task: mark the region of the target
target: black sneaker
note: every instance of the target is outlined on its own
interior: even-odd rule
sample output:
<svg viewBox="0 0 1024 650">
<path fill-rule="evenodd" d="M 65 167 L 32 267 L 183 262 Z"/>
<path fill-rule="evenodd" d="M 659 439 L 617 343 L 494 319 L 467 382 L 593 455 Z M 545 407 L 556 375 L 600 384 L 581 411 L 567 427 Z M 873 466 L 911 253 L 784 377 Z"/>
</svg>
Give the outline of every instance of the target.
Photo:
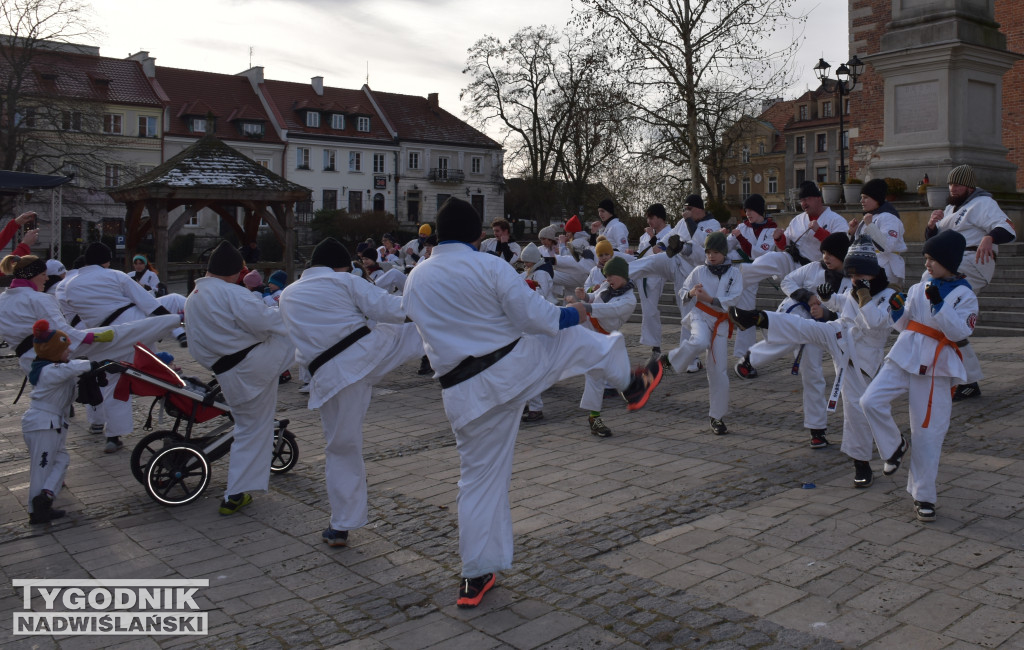
<svg viewBox="0 0 1024 650">
<path fill-rule="evenodd" d="M 589 425 L 592 434 L 599 437 L 604 438 L 612 436 L 612 431 L 603 422 L 602 418 L 599 416 L 596 417 L 588 416 Z"/>
<path fill-rule="evenodd" d="M 32 503 L 33 511 L 30 515 L 30 524 L 39 524 L 48 523 L 53 520 L 61 518 L 65 515 L 65 510 L 52 508 L 53 498 L 44 491 L 32 498 Z"/>
<path fill-rule="evenodd" d="M 523 422 L 533 422 L 541 420 L 544 418 L 543 411 L 528 411 L 522 415 L 521 420 Z"/>
<path fill-rule="evenodd" d="M 854 460 L 855 471 L 854 484 L 854 488 L 868 488 L 873 482 L 873 473 L 869 462 L 867 461 Z"/>
<path fill-rule="evenodd" d="M 811 440 L 809 446 L 813 449 L 818 449 L 827 447 L 831 443 L 825 438 L 825 429 L 811 429 Z"/>
<path fill-rule="evenodd" d="M 462 578 L 460 584 L 459 595 L 456 605 L 460 608 L 474 608 L 479 605 L 483 597 L 495 584 L 495 577 L 493 573 L 489 573 L 475 578 Z"/>
<path fill-rule="evenodd" d="M 330 547 L 342 547 L 347 546 L 348 531 L 339 531 L 329 527 L 322 534 L 322 538 Z"/>
<path fill-rule="evenodd" d="M 747 310 L 738 308 L 734 306 L 728 309 L 729 320 L 737 327 L 741 330 L 745 330 L 755 326 L 764 328 L 767 324 L 767 320 L 764 316 L 763 312 L 759 310 Z"/>
<path fill-rule="evenodd" d="M 967 399 L 981 396 L 981 392 L 977 381 L 969 384 L 964 384 L 958 385 L 953 393 L 952 400 L 955 401 L 962 401 Z"/>
<path fill-rule="evenodd" d="M 292 376 L 289 370 L 286 370 L 280 374 L 278 380 L 280 385 L 291 381 Z"/>
<path fill-rule="evenodd" d="M 106 438 L 106 443 L 104 449 L 104 453 L 115 453 L 121 449 L 122 449 L 124 445 L 123 441 L 121 441 L 120 436 L 114 436 Z"/>
<path fill-rule="evenodd" d="M 186 333 L 183 333 L 177 336 L 177 340 L 181 348 L 187 348 L 188 346 Z"/>
<path fill-rule="evenodd" d="M 605 399 L 614 398 L 619 396 L 619 391 L 613 388 L 606 388 L 603 392 L 603 398 Z"/>
<path fill-rule="evenodd" d="M 425 375 L 434 373 L 428 358 L 425 354 L 421 359 L 421 363 L 418 372 L 419 375 Z"/>
<path fill-rule="evenodd" d="M 749 360 L 749 355 L 746 355 L 743 359 L 734 366 L 735 373 L 742 379 L 753 379 L 758 377 L 758 372 L 751 364 Z"/>
<path fill-rule="evenodd" d="M 711 429 L 714 435 L 723 435 L 728 433 L 727 428 L 723 420 L 714 418 L 710 418 L 710 423 Z"/>
<path fill-rule="evenodd" d="M 683 248 L 683 243 L 678 234 L 672 234 L 669 238 L 666 244 L 666 255 L 671 258 L 680 253 Z"/>
<path fill-rule="evenodd" d="M 917 501 L 915 499 L 915 510 L 917 519 L 926 522 L 934 521 L 936 517 L 935 510 L 935 506 L 933 503 Z"/>
<path fill-rule="evenodd" d="M 883 474 L 887 476 L 891 475 L 897 471 L 900 465 L 902 457 L 903 457 L 908 449 L 908 444 L 905 438 L 901 434 L 901 441 L 899 446 L 892 456 L 887 460 L 885 462 L 883 466 Z"/>
</svg>

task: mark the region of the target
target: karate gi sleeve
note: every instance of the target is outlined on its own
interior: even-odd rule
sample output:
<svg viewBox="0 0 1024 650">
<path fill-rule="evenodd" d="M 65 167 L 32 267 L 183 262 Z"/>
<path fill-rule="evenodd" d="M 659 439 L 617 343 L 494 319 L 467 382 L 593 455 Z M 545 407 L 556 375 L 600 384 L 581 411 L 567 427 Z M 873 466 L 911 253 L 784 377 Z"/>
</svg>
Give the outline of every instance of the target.
<svg viewBox="0 0 1024 650">
<path fill-rule="evenodd" d="M 899 219 L 887 213 L 875 216 L 870 224 L 864 225 L 862 232 L 868 235 L 872 240 L 883 252 L 892 253 L 902 252 L 907 249 L 904 239 L 904 229 Z"/>
<path fill-rule="evenodd" d="M 600 322 L 624 322 L 635 311 L 636 303 L 635 295 L 631 292 L 613 299 L 609 302 L 593 301 L 590 314 Z"/>
<path fill-rule="evenodd" d="M 492 268 L 496 275 L 493 279 L 496 295 L 500 296 L 502 310 L 511 323 L 525 333 L 554 335 L 558 332 L 561 310 L 527 285 L 510 265 L 504 264 Z"/>
<path fill-rule="evenodd" d="M 727 308 L 734 305 L 739 298 L 743 288 L 742 274 L 738 268 L 734 266 L 721 278 L 720 289 L 716 298 L 722 308 Z"/>
<path fill-rule="evenodd" d="M 247 293 L 243 295 L 231 295 L 231 301 L 233 302 L 231 311 L 240 328 L 262 339 L 273 333 L 285 333 L 286 331 L 283 319 L 278 308 L 274 307 L 269 307 L 251 293 Z M 231 349 L 229 345 L 226 349 Z"/>
<path fill-rule="evenodd" d="M 370 319 L 380 322 L 393 323 L 401 323 L 405 321 L 405 313 L 402 307 L 401 298 L 388 292 L 382 288 L 366 282 L 351 283 L 354 293 L 354 301 L 361 312 Z"/>
<path fill-rule="evenodd" d="M 152 294 L 135 281 L 129 276 L 123 273 L 117 273 L 118 278 L 118 282 L 124 295 L 142 311 L 148 315 L 159 309 L 161 305 Z"/>
<path fill-rule="evenodd" d="M 968 338 L 973 332 L 977 321 L 978 305 L 977 296 L 969 288 L 959 287 L 946 296 L 941 308 L 933 311 L 933 316 L 937 323 L 939 328 L 948 339 L 955 342 Z M 927 301 L 922 292 L 921 298 Z"/>
</svg>

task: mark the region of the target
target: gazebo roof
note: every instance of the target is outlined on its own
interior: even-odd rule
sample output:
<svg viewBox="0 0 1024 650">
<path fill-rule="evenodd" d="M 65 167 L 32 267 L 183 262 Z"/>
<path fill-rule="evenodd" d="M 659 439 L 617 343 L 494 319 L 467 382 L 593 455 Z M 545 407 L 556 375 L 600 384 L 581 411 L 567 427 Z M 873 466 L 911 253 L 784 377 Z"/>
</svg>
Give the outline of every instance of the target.
<svg viewBox="0 0 1024 650">
<path fill-rule="evenodd" d="M 198 198 L 233 200 L 294 201 L 307 199 L 311 190 L 288 180 L 250 159 L 212 135 L 207 135 L 158 167 L 128 183 L 107 191 L 113 200 L 125 202 L 153 198 L 179 199 Z"/>
</svg>

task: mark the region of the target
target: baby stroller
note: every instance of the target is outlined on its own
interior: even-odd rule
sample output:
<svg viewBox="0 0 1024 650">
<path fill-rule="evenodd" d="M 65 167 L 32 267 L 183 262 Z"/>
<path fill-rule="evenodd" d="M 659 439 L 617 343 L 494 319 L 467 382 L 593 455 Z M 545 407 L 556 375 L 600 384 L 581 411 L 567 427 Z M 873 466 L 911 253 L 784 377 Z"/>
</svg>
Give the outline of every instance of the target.
<svg viewBox="0 0 1024 650">
<path fill-rule="evenodd" d="M 226 454 L 233 439 L 233 422 L 228 405 L 223 401 L 215 379 L 208 384 L 194 378 L 180 376 L 143 344 L 137 342 L 132 362 L 109 362 L 120 366 L 121 376 L 115 389 L 115 398 L 127 400 L 130 394 L 155 397 L 145 429 L 151 429 L 152 409 L 158 404 L 175 420 L 171 428 L 152 432 L 141 439 L 131 454 L 130 463 L 132 475 L 144 485 L 149 497 L 162 504 L 172 506 L 188 504 L 200 497 L 210 482 L 210 464 Z M 296 464 L 300 456 L 296 438 L 287 428 L 289 419 L 275 420 L 273 454 L 270 471 L 275 474 L 289 472 Z M 198 435 L 194 426 L 214 420 L 216 424 L 213 429 Z"/>
</svg>

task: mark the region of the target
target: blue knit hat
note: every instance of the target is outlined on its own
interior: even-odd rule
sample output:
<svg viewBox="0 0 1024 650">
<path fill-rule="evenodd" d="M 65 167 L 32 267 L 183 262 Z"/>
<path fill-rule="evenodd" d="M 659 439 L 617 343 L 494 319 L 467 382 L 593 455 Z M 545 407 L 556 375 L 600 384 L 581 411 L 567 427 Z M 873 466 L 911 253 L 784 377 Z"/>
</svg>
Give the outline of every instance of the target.
<svg viewBox="0 0 1024 650">
<path fill-rule="evenodd" d="M 287 284 L 287 274 L 282 270 L 277 270 L 271 274 L 268 280 L 268 284 L 273 284 L 283 289 Z"/>
</svg>

